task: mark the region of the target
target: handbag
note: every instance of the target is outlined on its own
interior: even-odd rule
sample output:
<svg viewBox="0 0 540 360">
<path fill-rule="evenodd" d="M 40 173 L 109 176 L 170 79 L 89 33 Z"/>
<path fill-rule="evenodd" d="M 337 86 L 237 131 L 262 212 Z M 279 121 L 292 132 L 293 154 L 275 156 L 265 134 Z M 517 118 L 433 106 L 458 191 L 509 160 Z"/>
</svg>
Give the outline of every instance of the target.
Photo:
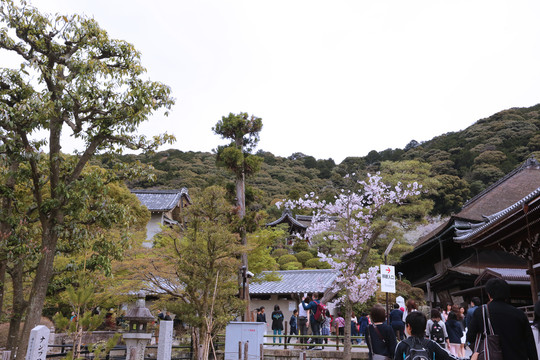
<svg viewBox="0 0 540 360">
<path fill-rule="evenodd" d="M 368 357 L 372 360 L 391 360 L 391 358 L 387 356 L 374 353 L 371 341 L 371 337 L 369 333 L 369 327 L 366 332 L 366 336 L 369 343 L 370 357 Z M 373 327 L 385 345 L 386 343 L 376 326 L 370 325 L 370 327 Z"/>
<path fill-rule="evenodd" d="M 479 353 L 478 360 L 503 360 L 503 357 L 500 344 L 499 335 L 494 334 L 490 319 L 488 307 L 487 305 L 482 305 L 482 315 L 484 327 L 484 330 L 482 334 L 477 334 L 474 351 L 475 352 Z"/>
</svg>

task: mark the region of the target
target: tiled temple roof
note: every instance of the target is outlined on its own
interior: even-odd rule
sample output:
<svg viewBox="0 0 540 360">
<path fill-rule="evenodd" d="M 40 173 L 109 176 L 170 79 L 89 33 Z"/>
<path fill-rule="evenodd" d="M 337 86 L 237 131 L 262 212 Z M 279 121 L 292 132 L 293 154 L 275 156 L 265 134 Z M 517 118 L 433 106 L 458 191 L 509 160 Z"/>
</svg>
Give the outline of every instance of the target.
<svg viewBox="0 0 540 360">
<path fill-rule="evenodd" d="M 337 276 L 337 272 L 334 270 L 328 270 L 303 270 L 275 271 L 281 277 L 281 281 L 267 281 L 260 283 L 256 283 L 250 284 L 249 290 L 250 294 L 298 294 L 314 292 L 318 292 L 323 293 L 331 286 Z"/>
<path fill-rule="evenodd" d="M 191 199 L 189 196 L 187 188 L 183 188 L 179 190 L 131 190 L 132 193 L 136 195 L 140 202 L 147 207 L 149 211 L 156 212 L 164 212 L 169 211 L 175 208 L 179 203 L 182 196 L 183 196 L 187 199 L 188 203 L 191 203 Z"/>
</svg>

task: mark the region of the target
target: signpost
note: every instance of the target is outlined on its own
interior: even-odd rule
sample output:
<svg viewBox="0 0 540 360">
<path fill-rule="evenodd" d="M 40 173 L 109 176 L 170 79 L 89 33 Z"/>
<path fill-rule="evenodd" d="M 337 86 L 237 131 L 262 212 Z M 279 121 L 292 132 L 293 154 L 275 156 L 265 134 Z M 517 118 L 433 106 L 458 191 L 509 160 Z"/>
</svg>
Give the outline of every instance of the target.
<svg viewBox="0 0 540 360">
<path fill-rule="evenodd" d="M 390 293 L 394 293 L 396 292 L 395 281 L 395 267 L 391 265 L 385 265 L 381 264 L 380 266 L 381 276 L 381 291 L 383 292 Z"/>
<path fill-rule="evenodd" d="M 381 291 L 386 292 L 386 303 L 387 323 L 389 323 L 389 297 L 388 293 L 396 293 L 395 286 L 395 267 L 387 264 L 387 257 L 390 251 L 396 240 L 394 238 L 389 244 L 387 248 L 384 253 L 384 265 L 382 264 L 380 265 L 381 281 Z"/>
</svg>

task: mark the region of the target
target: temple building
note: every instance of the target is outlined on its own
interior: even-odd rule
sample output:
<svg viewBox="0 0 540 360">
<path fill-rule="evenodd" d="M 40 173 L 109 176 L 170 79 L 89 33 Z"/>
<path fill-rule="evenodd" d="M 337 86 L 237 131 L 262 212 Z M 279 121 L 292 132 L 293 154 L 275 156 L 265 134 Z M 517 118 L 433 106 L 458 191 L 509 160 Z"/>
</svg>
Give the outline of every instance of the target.
<svg viewBox="0 0 540 360">
<path fill-rule="evenodd" d="M 457 214 L 452 215 L 448 220 L 430 233 L 418 239 L 412 251 L 402 256 L 396 270 L 400 272 L 415 286 L 425 290 L 427 299 L 430 304 L 460 303 L 478 295 L 486 300 L 482 285 L 489 276 L 496 276 L 507 280 L 512 286 L 512 302 L 516 305 L 529 305 L 537 297 L 538 285 L 531 287 L 530 276 L 537 277 L 539 263 L 538 246 L 534 247 L 534 240 L 538 241 L 538 227 L 532 228 L 533 221 L 540 221 L 537 212 L 529 212 L 534 197 L 540 186 L 540 165 L 534 158 L 529 160 L 468 201 Z M 514 216 L 520 219 L 521 223 L 514 223 Z M 501 227 L 507 230 L 507 234 L 502 232 Z"/>
<path fill-rule="evenodd" d="M 151 246 L 151 242 L 154 236 L 161 231 L 161 226 L 166 225 L 178 225 L 183 226 L 185 222 L 184 215 L 184 208 L 192 203 L 186 187 L 179 190 L 130 190 L 137 197 L 142 204 L 146 206 L 151 213 L 151 218 L 146 227 L 147 229 L 145 246 Z"/>
</svg>

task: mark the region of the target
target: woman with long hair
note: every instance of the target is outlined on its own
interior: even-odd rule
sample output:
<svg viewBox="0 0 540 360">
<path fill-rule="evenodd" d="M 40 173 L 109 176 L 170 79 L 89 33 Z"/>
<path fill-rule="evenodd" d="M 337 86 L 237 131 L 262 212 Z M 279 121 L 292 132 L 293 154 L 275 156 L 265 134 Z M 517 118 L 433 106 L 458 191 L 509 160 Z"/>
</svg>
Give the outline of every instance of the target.
<svg viewBox="0 0 540 360">
<path fill-rule="evenodd" d="M 272 318 L 272 325 L 273 335 L 281 335 L 283 328 L 283 322 L 284 316 L 280 309 L 279 305 L 276 304 L 274 307 L 274 310 L 271 316 Z M 282 341 L 282 339 L 280 336 L 279 338 L 279 342 L 281 345 Z M 276 343 L 276 339 L 274 336 L 273 341 L 273 343 Z"/>
<path fill-rule="evenodd" d="M 458 320 L 457 315 L 454 311 L 449 311 L 447 319 L 445 323 L 449 339 L 450 344 L 449 349 L 450 353 L 456 356 L 461 356 L 459 355 L 461 344 L 461 338 L 463 334 L 463 330 L 461 324 Z"/>
<path fill-rule="evenodd" d="M 406 307 L 404 312 L 403 313 L 403 317 L 402 319 L 404 323 L 408 314 L 414 311 L 417 311 L 418 306 L 415 301 L 414 299 L 408 299 L 406 303 Z"/>
</svg>

